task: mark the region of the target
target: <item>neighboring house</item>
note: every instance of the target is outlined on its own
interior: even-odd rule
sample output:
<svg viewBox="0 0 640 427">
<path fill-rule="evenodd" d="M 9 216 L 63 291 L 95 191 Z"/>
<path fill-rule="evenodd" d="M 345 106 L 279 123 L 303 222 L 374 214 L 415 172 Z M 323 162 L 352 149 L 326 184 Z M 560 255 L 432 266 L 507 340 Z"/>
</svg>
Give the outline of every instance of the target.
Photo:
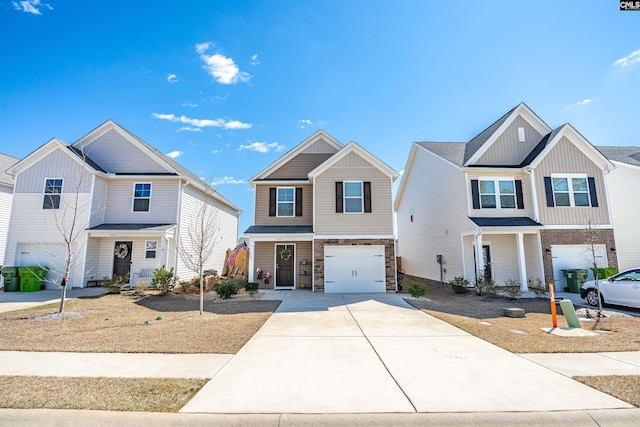
<svg viewBox="0 0 640 427">
<path fill-rule="evenodd" d="M 640 267 L 640 147 L 620 147 L 598 146 L 597 148 L 617 167 L 606 175 L 614 227 L 618 264 L 621 271 Z"/>
<path fill-rule="evenodd" d="M 278 289 L 310 288 L 316 292 L 389 292 L 397 290 L 395 263 L 392 202 L 392 184 L 399 174 L 353 141 L 345 146 L 323 131 L 318 131 L 249 180 L 255 191 L 255 211 L 254 224 L 245 231 L 250 249 L 250 280 L 258 280 L 256 268 L 273 276 L 266 286 Z"/>
<path fill-rule="evenodd" d="M 587 228 L 590 221 L 597 230 L 593 235 L 596 258 L 599 266 L 617 267 L 614 235 L 604 175 L 615 166 L 568 123 L 552 130 L 522 102 L 468 142 L 417 142 L 412 146 L 394 205 L 397 214 L 398 250 L 405 274 L 430 279 L 448 281 L 461 275 L 474 284 L 477 277 L 488 277 L 501 286 L 510 279 L 519 282 L 522 290 L 526 292 L 528 279 L 557 284 L 555 289 L 562 289 L 567 285 L 561 269 L 588 267 L 592 266 Z"/>
<path fill-rule="evenodd" d="M 74 257 L 67 283 L 75 288 L 87 286 L 87 282 L 118 275 L 124 277 L 134 286 L 139 279 L 149 280 L 153 269 L 163 266 L 174 267 L 179 279 L 188 279 L 195 276 L 178 254 L 179 248 L 189 249 L 189 231 L 196 225 L 202 211 L 216 215 L 215 248 L 204 267 L 222 271 L 226 249 L 235 247 L 237 241 L 239 209 L 195 175 L 115 123 L 109 120 L 70 146 L 54 138 L 11 167 L 7 172 L 15 177 L 14 203 L 9 228 L 5 264 L 16 266 L 38 265 L 49 267 L 46 283 L 47 288 L 57 288 L 64 271 L 66 248 L 63 236 L 70 236 L 73 228 L 76 236 L 71 243 Z"/>
<path fill-rule="evenodd" d="M 0 153 L 0 266 L 3 265 L 7 236 L 13 196 L 14 181 L 13 177 L 5 173 L 8 168 L 19 161 L 19 159 L 2 153 Z M 3 285 L 3 278 L 0 278 L 0 285 Z"/>
</svg>

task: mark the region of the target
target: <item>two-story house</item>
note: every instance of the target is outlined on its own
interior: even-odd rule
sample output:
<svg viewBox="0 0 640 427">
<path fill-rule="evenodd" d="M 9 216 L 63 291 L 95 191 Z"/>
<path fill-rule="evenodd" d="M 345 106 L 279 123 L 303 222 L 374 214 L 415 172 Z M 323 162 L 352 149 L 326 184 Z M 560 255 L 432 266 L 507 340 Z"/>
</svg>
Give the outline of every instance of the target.
<svg viewBox="0 0 640 427">
<path fill-rule="evenodd" d="M 519 282 L 522 290 L 526 292 L 528 279 L 540 279 L 543 284 L 554 282 L 561 291 L 566 285 L 562 269 L 585 268 L 593 265 L 590 246 L 593 241 L 598 266 L 617 267 L 614 235 L 604 175 L 615 166 L 568 123 L 553 130 L 522 102 L 468 142 L 416 142 L 412 146 L 394 205 L 397 216 L 399 254 L 406 274 L 429 279 L 448 281 L 461 275 L 474 284 L 477 277 L 486 277 L 503 286 L 509 279 Z M 590 223 L 594 233 L 587 232 Z"/>
<path fill-rule="evenodd" d="M 604 154 L 617 167 L 606 175 L 606 179 L 614 227 L 618 264 L 621 271 L 640 267 L 640 219 L 639 215 L 640 199 L 640 147 L 626 146 L 617 147 L 613 146 L 597 146 L 598 150 Z"/>
<path fill-rule="evenodd" d="M 179 253 L 193 250 L 190 235 L 197 232 L 202 219 L 215 223 L 215 245 L 203 267 L 222 271 L 226 249 L 236 246 L 240 209 L 193 174 L 117 124 L 109 120 L 71 145 L 53 138 L 7 170 L 15 178 L 14 199 L 8 233 L 5 266 L 43 266 L 49 269 L 45 282 L 47 288 L 57 288 L 66 267 L 67 255 L 71 253 L 71 267 L 67 284 L 79 288 L 104 277 L 120 276 L 133 285 L 140 279 L 148 280 L 153 269 L 163 266 L 174 267 L 178 278 L 185 280 L 197 275 Z"/>
<path fill-rule="evenodd" d="M 0 267 L 4 258 L 6 244 L 6 240 L 10 217 L 13 195 L 14 181 L 13 177 L 5 173 L 4 171 L 19 161 L 19 159 L 2 153 L 0 153 Z M 0 276 L 0 285 L 2 285 L 4 278 Z"/>
<path fill-rule="evenodd" d="M 245 231 L 250 247 L 250 280 L 259 280 L 258 269 L 273 276 L 266 286 L 276 289 L 310 288 L 316 292 L 336 293 L 355 292 L 390 292 L 396 290 L 392 195 L 392 184 L 399 174 L 353 141 L 345 146 L 323 131 L 318 131 L 296 146 L 251 179 L 250 183 L 255 190 L 255 211 L 254 224 Z"/>
</svg>

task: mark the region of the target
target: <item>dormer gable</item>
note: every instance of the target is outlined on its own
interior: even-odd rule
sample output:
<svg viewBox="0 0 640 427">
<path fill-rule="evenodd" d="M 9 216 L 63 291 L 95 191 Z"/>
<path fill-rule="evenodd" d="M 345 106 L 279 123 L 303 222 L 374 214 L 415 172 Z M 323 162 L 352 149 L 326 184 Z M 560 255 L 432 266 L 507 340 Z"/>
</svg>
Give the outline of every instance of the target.
<svg viewBox="0 0 640 427">
<path fill-rule="evenodd" d="M 389 177 L 394 182 L 400 175 L 393 169 L 363 148 L 356 143 L 352 141 L 341 149 L 339 152 L 313 170 L 309 172 L 308 176 L 311 181 L 316 177 L 320 175 L 330 168 L 334 166 L 348 167 L 373 166 Z"/>
</svg>

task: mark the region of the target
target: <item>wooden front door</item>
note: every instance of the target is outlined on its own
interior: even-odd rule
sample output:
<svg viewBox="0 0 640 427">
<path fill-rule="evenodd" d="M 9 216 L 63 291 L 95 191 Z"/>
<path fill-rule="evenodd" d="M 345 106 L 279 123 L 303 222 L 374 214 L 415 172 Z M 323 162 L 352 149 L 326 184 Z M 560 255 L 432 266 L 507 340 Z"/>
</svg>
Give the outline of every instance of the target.
<svg viewBox="0 0 640 427">
<path fill-rule="evenodd" d="M 275 289 L 295 289 L 295 245 L 291 244 L 278 244 L 275 251 L 276 265 Z"/>
<path fill-rule="evenodd" d="M 130 241 L 116 241 L 114 247 L 114 252 L 113 275 L 122 277 L 125 283 L 129 283 L 130 277 L 131 264 L 132 242 Z"/>
</svg>

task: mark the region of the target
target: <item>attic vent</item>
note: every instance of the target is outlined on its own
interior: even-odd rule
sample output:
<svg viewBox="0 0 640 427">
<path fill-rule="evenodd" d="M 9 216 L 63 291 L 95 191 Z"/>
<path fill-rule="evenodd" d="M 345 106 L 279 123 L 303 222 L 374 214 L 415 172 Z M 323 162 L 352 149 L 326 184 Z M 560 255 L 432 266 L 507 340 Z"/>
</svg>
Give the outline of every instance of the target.
<svg viewBox="0 0 640 427">
<path fill-rule="evenodd" d="M 519 142 L 525 142 L 525 134 L 524 127 L 518 127 L 518 138 Z"/>
</svg>

